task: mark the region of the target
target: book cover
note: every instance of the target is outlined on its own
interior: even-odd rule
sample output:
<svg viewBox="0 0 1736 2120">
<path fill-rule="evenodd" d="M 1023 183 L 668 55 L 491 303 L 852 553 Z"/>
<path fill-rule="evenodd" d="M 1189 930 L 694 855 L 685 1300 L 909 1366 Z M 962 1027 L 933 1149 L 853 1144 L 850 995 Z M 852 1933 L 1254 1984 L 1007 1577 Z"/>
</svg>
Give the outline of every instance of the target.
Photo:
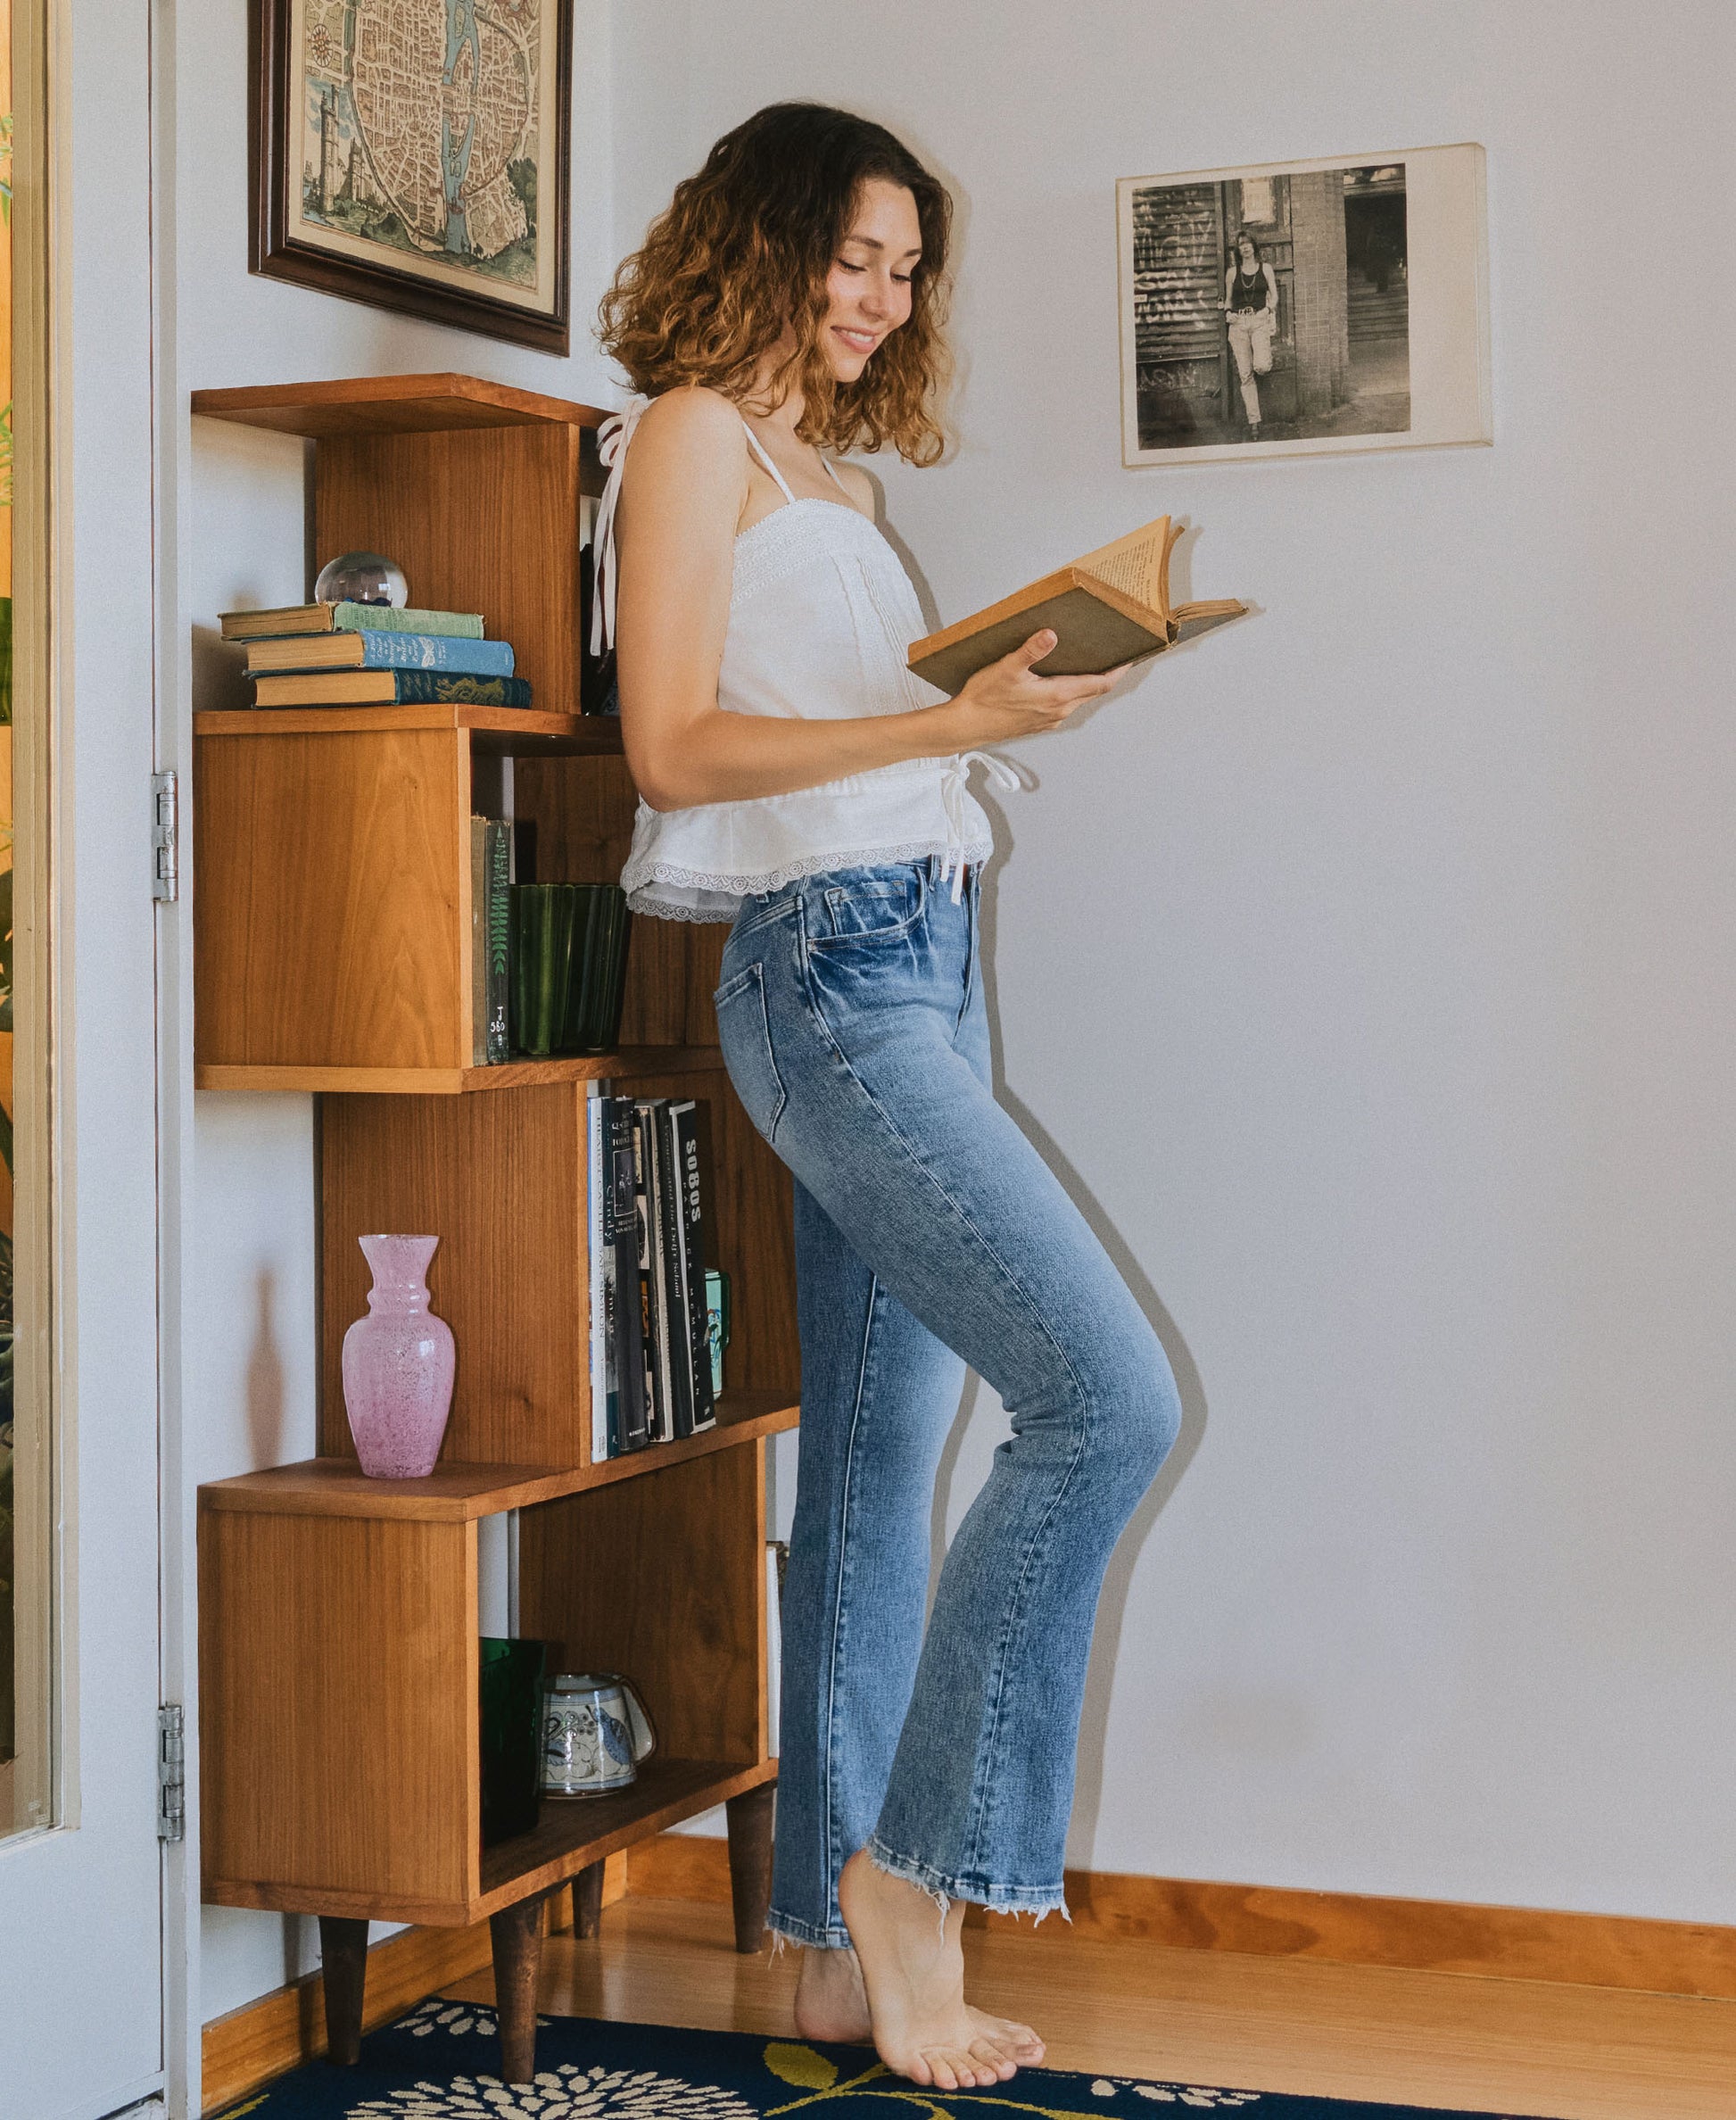
<svg viewBox="0 0 1736 2120">
<path fill-rule="evenodd" d="M 484 629 L 482 615 L 345 602 L 241 610 L 220 614 L 222 638 L 234 642 L 344 632 L 401 632 L 481 639 Z"/>
<path fill-rule="evenodd" d="M 420 669 L 346 670 L 255 676 L 255 706 L 259 708 L 381 704 L 419 705 L 480 705 L 524 709 L 533 705 L 529 681 L 516 677 L 468 676 Z"/>
<path fill-rule="evenodd" d="M 593 1465 L 609 1456 L 608 1313 L 605 1274 L 608 1257 L 608 1196 L 605 1184 L 604 1097 L 594 1095 L 586 1097 L 586 1248 L 590 1406 L 590 1458 Z"/>
<path fill-rule="evenodd" d="M 612 1453 L 640 1449 L 649 1440 L 649 1415 L 643 1361 L 638 1255 L 637 1188 L 632 1100 L 610 1096 L 606 1122 L 609 1178 L 610 1239 L 614 1263 L 616 1387 L 616 1419 Z"/>
<path fill-rule="evenodd" d="M 661 1288 L 671 1397 L 673 1435 L 677 1440 L 691 1435 L 694 1429 L 695 1395 L 683 1241 L 685 1215 L 678 1145 L 675 1138 L 673 1104 L 664 1100 L 655 1114 L 657 1135 L 657 1202 L 661 1237 L 660 1247 Z"/>
<path fill-rule="evenodd" d="M 1032 667 L 1039 676 L 1101 674 L 1162 651 L 1175 642 L 1245 614 L 1246 607 L 1233 598 L 1170 606 L 1168 565 L 1179 532 L 1165 516 L 909 647 L 906 663 L 913 672 L 953 696 L 981 668 L 1012 652 L 1045 626 L 1056 633 L 1056 646 Z"/>
<path fill-rule="evenodd" d="M 729 1340 L 728 1318 L 729 1296 L 727 1277 L 715 1269 L 707 1269 L 705 1275 L 707 1342 L 714 1400 L 720 1397 L 724 1388 L 724 1351 Z"/>
<path fill-rule="evenodd" d="M 661 1441 L 671 1432 L 665 1423 L 667 1409 L 666 1387 L 658 1354 L 658 1308 L 655 1264 L 656 1223 L 652 1198 L 654 1147 L 649 1100 L 633 1103 L 632 1124 L 634 1161 L 635 1263 L 639 1297 L 642 1364 L 645 1380 L 647 1441 Z"/>
<path fill-rule="evenodd" d="M 471 909 L 471 965 L 472 1065 L 489 1065 L 488 1039 L 488 967 L 489 964 L 487 819 L 473 815 L 469 820 Z"/>
<path fill-rule="evenodd" d="M 250 676 L 336 669 L 424 669 L 489 677 L 508 677 L 515 672 L 514 650 L 509 642 L 380 630 L 351 630 L 296 638 L 260 640 L 250 644 L 245 669 Z"/>
<path fill-rule="evenodd" d="M 669 1176 L 661 1119 L 665 1099 L 655 1098 L 640 1101 L 644 1124 L 650 1283 L 651 1358 L 655 1363 L 655 1402 L 657 1416 L 656 1437 L 658 1441 L 673 1441 L 676 1434 L 676 1393 L 665 1237 Z"/>
<path fill-rule="evenodd" d="M 486 993 L 487 1064 L 500 1064 L 509 1058 L 508 1007 L 510 949 L 509 922 L 511 865 L 510 825 L 502 820 L 486 820 L 486 850 L 487 990 Z"/>
<path fill-rule="evenodd" d="M 712 1371 L 705 1252 L 704 1171 L 707 1161 L 701 1107 L 691 1099 L 671 1105 L 674 1164 L 681 1198 L 682 1254 L 688 1357 L 693 1398 L 692 1426 L 697 1431 L 715 1424 L 715 1410 Z"/>
<path fill-rule="evenodd" d="M 619 1289 L 612 1246 L 605 1255 L 603 1287 L 604 1324 L 607 1371 L 603 1459 L 611 1459 L 623 1454 L 620 1387 L 620 1316 Z"/>
</svg>

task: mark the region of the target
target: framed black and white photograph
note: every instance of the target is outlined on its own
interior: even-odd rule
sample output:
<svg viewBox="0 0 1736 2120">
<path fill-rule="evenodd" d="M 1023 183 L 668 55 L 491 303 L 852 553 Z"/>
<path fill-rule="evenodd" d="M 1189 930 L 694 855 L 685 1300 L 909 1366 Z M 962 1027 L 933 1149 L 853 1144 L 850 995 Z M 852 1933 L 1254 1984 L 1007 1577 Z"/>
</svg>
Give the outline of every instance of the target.
<svg viewBox="0 0 1736 2120">
<path fill-rule="evenodd" d="M 322 291 L 563 354 L 569 350 L 569 254 L 571 0 L 260 0 L 252 11 L 252 270 Z"/>
<path fill-rule="evenodd" d="M 1484 150 L 1468 145 L 1373 156 L 1126 178 L 1118 185 L 1124 461 L 1129 465 L 1491 441 Z"/>
</svg>

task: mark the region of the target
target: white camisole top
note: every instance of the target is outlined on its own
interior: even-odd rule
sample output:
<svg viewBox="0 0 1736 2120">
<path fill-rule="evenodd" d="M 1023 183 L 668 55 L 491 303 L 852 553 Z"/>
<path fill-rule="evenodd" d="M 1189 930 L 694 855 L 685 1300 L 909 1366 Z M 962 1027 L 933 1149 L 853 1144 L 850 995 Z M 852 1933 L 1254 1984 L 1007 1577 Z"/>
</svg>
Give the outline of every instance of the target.
<svg viewBox="0 0 1736 2120">
<path fill-rule="evenodd" d="M 946 697 L 906 668 L 906 648 L 926 630 L 914 589 L 891 546 L 867 518 L 841 496 L 838 501 L 795 496 L 749 427 L 748 443 L 784 495 L 784 504 L 736 536 L 729 619 L 718 679 L 718 703 L 724 711 L 798 718 L 849 718 L 924 708 Z M 812 873 L 939 856 L 957 899 L 966 864 L 984 860 L 993 847 L 988 819 L 965 786 L 970 763 L 980 759 L 1004 789 L 1023 784 L 1004 758 L 980 751 L 899 763 L 796 792 L 659 812 L 639 801 L 630 856 L 621 880 L 635 912 L 698 921 L 732 921 L 745 895 L 777 890 Z M 597 579 L 592 652 L 613 642 L 616 584 L 613 524 L 627 447 L 649 398 L 636 396 L 600 429 L 599 451 L 609 474 L 595 525 Z"/>
</svg>

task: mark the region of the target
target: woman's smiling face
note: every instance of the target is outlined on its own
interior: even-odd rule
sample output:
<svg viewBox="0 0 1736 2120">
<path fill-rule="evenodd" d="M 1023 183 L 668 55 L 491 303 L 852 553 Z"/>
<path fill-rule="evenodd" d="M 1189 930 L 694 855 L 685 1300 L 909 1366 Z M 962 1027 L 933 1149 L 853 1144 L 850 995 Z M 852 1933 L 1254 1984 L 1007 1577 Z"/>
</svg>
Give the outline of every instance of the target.
<svg viewBox="0 0 1736 2120">
<path fill-rule="evenodd" d="M 856 381 L 883 339 L 908 319 L 912 305 L 911 276 L 921 256 L 921 233 L 915 202 L 910 190 L 883 178 L 870 178 L 862 187 L 847 233 L 826 279 L 830 305 L 820 327 L 821 344 L 836 380 L 846 384 Z"/>
</svg>

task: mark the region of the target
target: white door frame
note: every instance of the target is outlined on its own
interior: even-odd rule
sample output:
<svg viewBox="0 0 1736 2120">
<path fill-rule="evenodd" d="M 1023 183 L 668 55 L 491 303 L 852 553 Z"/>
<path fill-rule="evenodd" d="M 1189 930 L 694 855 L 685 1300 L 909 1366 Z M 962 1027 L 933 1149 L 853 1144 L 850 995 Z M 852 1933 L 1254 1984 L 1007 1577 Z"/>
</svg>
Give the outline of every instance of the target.
<svg viewBox="0 0 1736 2120">
<path fill-rule="evenodd" d="M 166 1850 L 163 1901 L 163 2025 L 166 2101 L 172 2120 L 197 2120 L 203 2109 L 196 1501 L 184 1444 L 183 1408 L 199 1402 L 186 1365 L 199 1340 L 191 1314 L 197 1297 L 184 1271 L 194 1249 L 194 1154 L 192 778 L 192 443 L 188 388 L 183 378 L 178 330 L 179 216 L 183 187 L 180 94 L 203 79 L 198 38 L 171 0 L 152 0 L 151 112 L 153 362 L 155 383 L 156 752 L 159 769 L 175 772 L 180 793 L 179 898 L 158 910 L 158 1081 L 162 1698 L 184 1706 L 185 1838 Z"/>
<path fill-rule="evenodd" d="M 35 816 L 52 829 L 46 867 L 32 856 L 21 776 L 21 896 L 47 883 L 20 926 L 21 1003 L 49 1025 L 52 1104 L 21 1113 L 21 1175 L 54 1171 L 52 1326 L 21 1346 L 21 1380 L 52 1376 L 55 1397 L 57 1817 L 46 1831 L 0 1843 L 0 1957 L 9 1996 L 0 2041 L 7 2107 L 37 2120 L 97 2120 L 163 2087 L 165 1896 L 154 1820 L 161 1623 L 159 1429 L 177 1425 L 160 1395 L 157 942 L 150 886 L 157 616 L 153 443 L 151 29 L 148 9 L 101 0 L 13 0 L 19 21 L 14 230 L 20 287 L 19 587 L 49 587 L 47 638 L 21 638 L 21 677 L 49 707 L 47 796 Z M 41 1259 L 27 1263 L 26 1304 L 42 1296 Z M 22 962 L 34 947 L 41 973 L 27 1000 Z"/>
</svg>

